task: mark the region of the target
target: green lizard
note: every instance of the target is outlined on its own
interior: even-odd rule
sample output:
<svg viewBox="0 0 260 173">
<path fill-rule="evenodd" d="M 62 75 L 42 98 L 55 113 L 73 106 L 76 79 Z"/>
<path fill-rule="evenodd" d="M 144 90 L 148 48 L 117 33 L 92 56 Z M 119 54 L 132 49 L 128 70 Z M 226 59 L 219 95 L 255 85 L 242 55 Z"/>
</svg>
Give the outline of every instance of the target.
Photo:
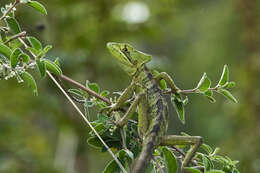
<svg viewBox="0 0 260 173">
<path fill-rule="evenodd" d="M 128 44 L 122 43 L 113 43 L 111 42 L 106 45 L 114 57 L 118 60 L 119 64 L 132 78 L 132 82 L 124 91 L 115 104 L 111 105 L 110 112 L 118 109 L 131 95 L 135 94 L 135 99 L 123 117 L 119 120 L 116 123 L 118 127 L 124 126 L 131 117 L 131 116 L 138 108 L 138 131 L 139 135 L 142 140 L 142 150 L 139 156 L 136 160 L 131 173 L 143 173 L 151 159 L 154 151 L 158 146 L 193 145 L 185 157 L 181 167 L 182 170 L 188 165 L 202 142 L 202 138 L 199 136 L 186 136 L 166 135 L 168 124 L 168 106 L 163 92 L 159 87 L 158 83 L 162 79 L 164 79 L 171 90 L 172 93 L 178 93 L 179 90 L 174 83 L 171 77 L 167 73 L 163 72 L 155 76 L 151 72 L 146 66 L 145 64 L 151 60 L 151 56 L 137 50 Z"/>
</svg>

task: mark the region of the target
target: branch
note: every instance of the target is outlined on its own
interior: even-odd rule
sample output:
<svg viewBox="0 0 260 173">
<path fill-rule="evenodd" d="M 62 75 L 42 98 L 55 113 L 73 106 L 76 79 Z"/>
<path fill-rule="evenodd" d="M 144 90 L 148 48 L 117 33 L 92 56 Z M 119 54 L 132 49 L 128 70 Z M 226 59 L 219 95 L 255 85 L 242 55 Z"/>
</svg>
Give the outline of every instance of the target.
<svg viewBox="0 0 260 173">
<path fill-rule="evenodd" d="M 22 32 L 17 34 L 13 36 L 4 42 L 4 44 L 6 44 L 18 38 L 25 37 L 26 35 L 26 31 L 24 31 Z"/>
<path fill-rule="evenodd" d="M 20 0 L 15 0 L 15 1 L 10 7 L 3 15 L 0 19 L 0 21 L 1 21 L 6 18 L 6 17 L 11 10 L 18 4 L 20 3 Z"/>
<path fill-rule="evenodd" d="M 68 82 L 73 85 L 85 91 L 89 94 L 105 102 L 110 105 L 111 105 L 111 104 L 110 100 L 102 96 L 86 87 L 80 83 L 76 81 L 75 81 L 67 76 L 63 75 L 59 76 L 58 77 L 62 79 L 63 79 L 63 80 Z"/>
<path fill-rule="evenodd" d="M 179 90 L 179 93 L 183 94 L 192 93 L 196 93 L 201 92 L 199 90 L 195 88 L 196 89 Z M 208 88 L 208 90 L 215 91 L 219 88 L 217 87 L 213 87 L 215 88 Z"/>
</svg>

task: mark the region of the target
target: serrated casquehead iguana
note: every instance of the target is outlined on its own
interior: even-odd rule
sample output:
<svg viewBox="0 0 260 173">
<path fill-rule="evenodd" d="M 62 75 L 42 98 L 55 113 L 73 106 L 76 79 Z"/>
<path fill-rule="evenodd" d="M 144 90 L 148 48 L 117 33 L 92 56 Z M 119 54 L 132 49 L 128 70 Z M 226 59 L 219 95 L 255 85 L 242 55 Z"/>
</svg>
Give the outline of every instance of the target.
<svg viewBox="0 0 260 173">
<path fill-rule="evenodd" d="M 202 142 L 202 138 L 199 136 L 188 136 L 166 135 L 168 127 L 168 107 L 166 99 L 163 92 L 158 85 L 161 79 L 164 79 L 171 90 L 172 93 L 178 93 L 178 89 L 171 78 L 167 73 L 163 72 L 155 76 L 151 72 L 145 65 L 151 60 L 151 56 L 135 49 L 131 45 L 124 43 L 117 43 L 111 42 L 106 45 L 119 64 L 132 78 L 132 82 L 124 91 L 115 104 L 112 105 L 110 111 L 117 110 L 128 98 L 134 94 L 135 98 L 131 105 L 123 117 L 119 120 L 116 123 L 118 127 L 124 126 L 131 117 L 131 116 L 138 108 L 138 131 L 139 135 L 142 140 L 142 149 L 140 154 L 134 163 L 132 173 L 143 173 L 151 159 L 152 159 L 154 150 L 159 146 L 189 145 L 193 145 L 186 155 L 182 164 L 181 169 L 183 170 L 189 163 Z"/>
</svg>

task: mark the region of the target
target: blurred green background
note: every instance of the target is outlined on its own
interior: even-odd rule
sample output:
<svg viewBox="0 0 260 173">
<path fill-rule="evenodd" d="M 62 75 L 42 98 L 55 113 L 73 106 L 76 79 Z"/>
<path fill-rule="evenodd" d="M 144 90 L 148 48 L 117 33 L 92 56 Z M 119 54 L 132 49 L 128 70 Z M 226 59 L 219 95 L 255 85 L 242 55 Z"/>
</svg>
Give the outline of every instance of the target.
<svg viewBox="0 0 260 173">
<path fill-rule="evenodd" d="M 235 81 L 237 85 L 233 92 L 239 103 L 235 105 L 221 96 L 216 95 L 217 103 L 212 105 L 208 100 L 196 95 L 190 95 L 190 102 L 186 107 L 187 124 L 183 126 L 177 119 L 176 113 L 172 110 L 169 125 L 169 133 L 174 134 L 184 131 L 192 135 L 201 135 L 206 143 L 221 148 L 221 154 L 230 156 L 233 160 L 240 160 L 239 168 L 242 173 L 260 173 L 260 167 L 260 46 L 260 1 L 254 0 L 165 0 L 122 1 L 118 0 L 41 0 L 48 10 L 48 16 L 44 16 L 28 7 L 17 6 L 17 17 L 23 30 L 36 37 L 46 44 L 52 44 L 54 48 L 49 55 L 50 59 L 60 57 L 63 70 L 65 74 L 82 83 L 86 80 L 98 83 L 102 88 L 112 91 L 119 91 L 125 88 L 131 80 L 117 65 L 105 47 L 107 41 L 126 42 L 132 44 L 138 49 L 153 55 L 153 60 L 148 66 L 168 72 L 174 78 L 177 85 L 183 89 L 194 88 L 204 72 L 207 72 L 212 81 L 216 83 L 220 76 L 224 64 L 228 64 L 231 74 L 231 79 Z M 96 149 L 91 148 L 86 141 L 89 136 L 89 128 L 82 120 L 50 79 L 40 79 L 39 74 L 35 73 L 39 89 L 39 97 L 34 97 L 29 89 L 19 84 L 13 79 L 6 81 L 0 81 L 0 172 L 7 173 L 25 172 L 34 173 L 46 172 L 53 173 L 98 173 L 102 171 L 106 163 L 112 158 L 106 153 L 101 153 Z M 91 112 L 91 120 L 95 119 L 95 110 Z M 0 5 L 11 2 L 6 0 L 1 0 Z"/>
</svg>

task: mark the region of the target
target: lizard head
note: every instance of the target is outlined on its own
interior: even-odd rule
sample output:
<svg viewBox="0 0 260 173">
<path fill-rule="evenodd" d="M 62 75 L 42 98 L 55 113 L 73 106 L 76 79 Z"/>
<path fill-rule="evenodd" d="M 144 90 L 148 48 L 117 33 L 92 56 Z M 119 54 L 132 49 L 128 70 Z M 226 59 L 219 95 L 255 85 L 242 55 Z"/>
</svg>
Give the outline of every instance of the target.
<svg viewBox="0 0 260 173">
<path fill-rule="evenodd" d="M 151 56 L 135 49 L 130 45 L 125 43 L 118 43 L 110 42 L 106 44 L 109 50 L 112 54 L 117 60 L 118 61 L 120 66 L 131 76 L 135 74 L 138 69 L 143 67 L 143 65 L 151 60 Z"/>
</svg>

